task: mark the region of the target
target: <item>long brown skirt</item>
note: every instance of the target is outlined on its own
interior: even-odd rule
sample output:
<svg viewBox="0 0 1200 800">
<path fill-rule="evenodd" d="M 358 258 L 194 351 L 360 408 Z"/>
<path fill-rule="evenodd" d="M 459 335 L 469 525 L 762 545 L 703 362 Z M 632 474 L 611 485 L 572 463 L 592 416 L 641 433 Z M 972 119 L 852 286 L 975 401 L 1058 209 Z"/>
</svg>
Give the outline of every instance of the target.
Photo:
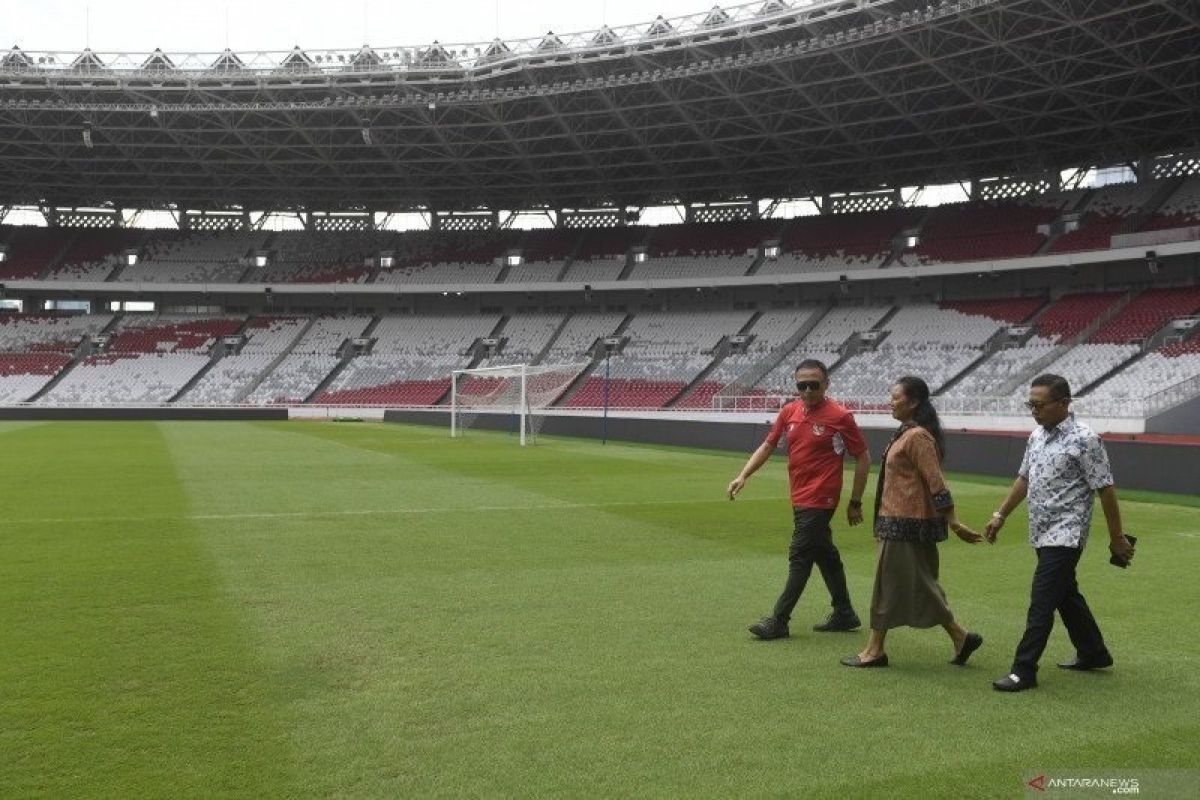
<svg viewBox="0 0 1200 800">
<path fill-rule="evenodd" d="M 947 604 L 945 593 L 938 582 L 939 564 L 937 544 L 887 540 L 881 540 L 879 544 L 877 569 L 871 605 L 871 629 L 883 630 L 904 626 L 927 628 L 952 622 L 953 616 Z"/>
</svg>

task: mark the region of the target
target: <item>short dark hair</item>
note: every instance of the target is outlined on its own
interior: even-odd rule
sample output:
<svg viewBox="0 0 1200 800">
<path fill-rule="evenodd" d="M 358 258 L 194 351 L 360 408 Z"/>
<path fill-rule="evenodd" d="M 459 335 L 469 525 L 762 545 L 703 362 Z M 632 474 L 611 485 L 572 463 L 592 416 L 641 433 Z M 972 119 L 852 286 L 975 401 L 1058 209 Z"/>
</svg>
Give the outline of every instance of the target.
<svg viewBox="0 0 1200 800">
<path fill-rule="evenodd" d="M 820 371 L 826 380 L 828 377 L 828 368 L 822 361 L 815 359 L 803 359 L 796 367 L 794 372 L 807 369 L 815 369 Z"/>
<path fill-rule="evenodd" d="M 1071 391 L 1068 381 L 1062 376 L 1050 373 L 1045 373 L 1034 378 L 1031 383 L 1031 387 L 1048 387 L 1054 400 L 1071 399 Z"/>
</svg>

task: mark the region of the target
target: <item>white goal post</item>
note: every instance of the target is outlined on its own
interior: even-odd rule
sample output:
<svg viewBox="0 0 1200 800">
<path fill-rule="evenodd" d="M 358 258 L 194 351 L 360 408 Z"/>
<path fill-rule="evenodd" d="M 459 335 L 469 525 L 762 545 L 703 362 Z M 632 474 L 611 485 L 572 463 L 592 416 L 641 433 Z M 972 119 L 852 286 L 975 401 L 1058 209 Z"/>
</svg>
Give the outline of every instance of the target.
<svg viewBox="0 0 1200 800">
<path fill-rule="evenodd" d="M 451 375 L 451 413 L 450 436 L 456 439 L 483 414 L 507 415 L 518 424 L 520 445 L 524 446 L 536 436 L 544 416 L 544 410 L 555 401 L 590 363 L 540 365 L 518 364 L 454 370 Z"/>
</svg>

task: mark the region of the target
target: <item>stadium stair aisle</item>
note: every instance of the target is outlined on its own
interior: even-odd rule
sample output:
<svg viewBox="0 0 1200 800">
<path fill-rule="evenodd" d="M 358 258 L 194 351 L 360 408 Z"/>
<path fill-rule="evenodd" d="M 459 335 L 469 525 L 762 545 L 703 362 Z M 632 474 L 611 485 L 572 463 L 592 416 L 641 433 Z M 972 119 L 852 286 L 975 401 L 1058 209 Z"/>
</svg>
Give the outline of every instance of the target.
<svg viewBox="0 0 1200 800">
<path fill-rule="evenodd" d="M 708 377 L 721 363 L 725 358 L 728 352 L 728 345 L 723 345 L 714 355 L 710 363 L 706 366 L 671 399 L 664 404 L 663 408 L 683 407 L 706 382 Z M 702 404 L 702 408 L 707 407 Z"/>
<path fill-rule="evenodd" d="M 169 400 L 170 403 L 177 403 L 182 399 L 213 370 L 225 355 L 222 343 L 218 340 L 210 350 L 210 361 Z M 237 330 L 231 333 L 230 336 L 244 337 L 253 317 L 247 316 L 241 323 Z"/>
<path fill-rule="evenodd" d="M 211 349 L 209 355 L 209 361 L 199 370 L 176 392 L 168 399 L 167 403 L 176 403 L 183 397 L 212 370 L 223 357 L 221 347 L 218 343 Z"/>
<path fill-rule="evenodd" d="M 1130 233 L 1142 229 L 1157 213 L 1167 200 L 1173 196 L 1188 181 L 1184 176 L 1158 181 L 1158 186 L 1154 193 L 1126 222 L 1122 227 L 1118 229 L 1116 233 Z"/>
<path fill-rule="evenodd" d="M 555 329 L 547 339 L 544 345 L 534 357 L 531 363 L 538 365 L 545 363 L 544 360 L 551 351 L 562 333 L 574 315 L 575 311 L 567 311 L 562 317 Z"/>
<path fill-rule="evenodd" d="M 30 403 L 35 402 L 50 392 L 71 372 L 74 367 L 83 362 L 85 358 L 80 349 L 76 354 L 72 355 L 69 361 L 35 392 L 24 400 Z"/>
<path fill-rule="evenodd" d="M 50 392 L 71 373 L 74 368 L 85 360 L 90 351 L 90 346 L 81 343 L 72 354 L 70 361 L 65 365 L 46 383 L 35 393 L 25 399 L 28 403 L 36 402 Z M 108 335 L 117 329 L 124 316 L 124 312 L 115 312 L 104 327 L 99 331 L 99 335 Z"/>
<path fill-rule="evenodd" d="M 560 408 L 567 407 L 575 395 L 588 384 L 591 379 L 596 376 L 597 370 L 602 377 L 603 373 L 602 365 L 605 359 L 603 355 L 592 354 L 591 364 L 580 372 L 574 381 L 566 387 L 557 399 L 550 406 Z M 628 313 L 613 330 L 610 335 L 617 338 L 621 338 L 635 317 L 634 313 Z"/>
<path fill-rule="evenodd" d="M 303 403 L 308 404 L 314 403 L 319 396 L 324 393 L 327 387 L 335 381 L 354 357 L 353 348 L 347 347 L 339 356 L 339 360 L 337 364 L 316 386 L 303 400 Z"/>
<path fill-rule="evenodd" d="M 314 316 L 309 318 L 305 324 L 290 342 L 276 357 L 271 363 L 266 366 L 254 381 L 247 385 L 247 387 L 236 396 L 235 403 L 244 403 L 247 399 L 259 386 L 263 384 L 279 365 L 291 354 L 292 350 L 304 337 L 315 324 L 318 318 Z"/>
<path fill-rule="evenodd" d="M 734 377 L 714 395 L 729 396 L 745 395 L 751 392 L 769 375 L 779 369 L 786 369 L 784 362 L 794 353 L 799 345 L 820 322 L 834 305 L 828 300 L 810 309 L 804 321 L 783 341 L 770 349 L 760 361 Z"/>
</svg>

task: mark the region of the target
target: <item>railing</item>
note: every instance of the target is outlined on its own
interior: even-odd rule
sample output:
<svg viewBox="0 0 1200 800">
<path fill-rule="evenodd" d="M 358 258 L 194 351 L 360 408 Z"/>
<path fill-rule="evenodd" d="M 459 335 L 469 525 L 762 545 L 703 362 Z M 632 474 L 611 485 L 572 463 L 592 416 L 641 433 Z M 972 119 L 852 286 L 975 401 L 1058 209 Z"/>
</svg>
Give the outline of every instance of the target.
<svg viewBox="0 0 1200 800">
<path fill-rule="evenodd" d="M 1169 409 L 1200 396 L 1200 374 L 1177 383 L 1148 397 L 1141 401 L 1144 405 L 1147 416 L 1153 415 Z"/>
<path fill-rule="evenodd" d="M 1200 395 L 1200 375 L 1143 399 L 1117 398 L 1083 398 L 1075 400 L 1072 405 L 1073 409 L 1082 416 L 1134 419 L 1144 419 Z M 941 415 L 1009 417 L 1029 415 L 1023 397 L 946 396 L 933 398 L 934 404 Z M 728 412 L 751 412 L 776 410 L 796 397 L 780 394 L 713 397 L 712 410 Z M 837 402 L 853 412 L 890 414 L 891 404 L 878 398 L 869 399 L 838 397 Z"/>
<path fill-rule="evenodd" d="M 735 412 L 756 412 L 777 410 L 787 403 L 795 399 L 794 395 L 772 394 L 750 394 L 746 395 L 733 395 L 727 396 L 715 395 L 712 399 L 712 406 L 714 411 Z"/>
</svg>

